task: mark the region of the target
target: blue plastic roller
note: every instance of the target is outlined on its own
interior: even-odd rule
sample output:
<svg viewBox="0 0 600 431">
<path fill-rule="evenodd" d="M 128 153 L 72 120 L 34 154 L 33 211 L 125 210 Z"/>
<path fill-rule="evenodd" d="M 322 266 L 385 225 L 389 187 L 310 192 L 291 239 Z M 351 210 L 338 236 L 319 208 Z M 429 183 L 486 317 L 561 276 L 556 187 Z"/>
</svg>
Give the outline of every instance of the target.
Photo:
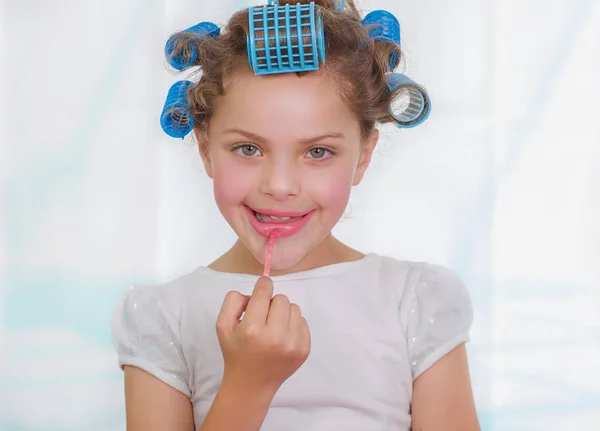
<svg viewBox="0 0 600 431">
<path fill-rule="evenodd" d="M 197 52 L 194 44 L 190 43 L 176 56 L 171 55 L 178 38 L 185 34 L 189 34 L 190 33 L 199 35 L 201 37 L 217 37 L 220 33 L 220 29 L 216 24 L 209 22 L 201 22 L 181 32 L 175 34 L 169 38 L 165 46 L 165 55 L 170 65 L 175 69 L 180 71 L 193 65 L 197 57 Z"/>
<path fill-rule="evenodd" d="M 278 6 L 278 1 L 270 1 L 268 6 L 256 7 L 249 8 L 249 33 L 247 39 L 248 57 L 250 65 L 256 75 L 311 71 L 318 70 L 320 65 L 325 62 L 324 32 L 321 13 L 315 7 L 315 3 Z"/>
<path fill-rule="evenodd" d="M 401 42 L 400 29 L 400 23 L 394 15 L 384 10 L 377 10 L 369 13 L 365 17 L 361 22 L 362 25 L 369 28 L 369 35 L 374 40 L 386 41 L 394 44 L 400 46 Z M 397 54 L 393 51 L 390 60 L 390 70 L 393 70 L 397 66 L 398 62 Z"/>
<path fill-rule="evenodd" d="M 165 133 L 174 138 L 183 138 L 193 130 L 194 124 L 188 106 L 188 98 L 187 93 L 189 89 L 193 84 L 190 80 L 177 81 L 170 89 L 160 118 L 161 126 Z"/>
</svg>

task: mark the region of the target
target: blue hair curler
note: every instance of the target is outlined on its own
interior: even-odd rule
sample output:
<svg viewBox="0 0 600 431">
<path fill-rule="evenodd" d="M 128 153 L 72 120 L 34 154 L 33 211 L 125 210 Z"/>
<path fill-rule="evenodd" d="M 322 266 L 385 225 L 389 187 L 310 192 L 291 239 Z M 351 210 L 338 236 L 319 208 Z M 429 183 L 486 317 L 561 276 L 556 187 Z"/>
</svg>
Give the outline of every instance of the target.
<svg viewBox="0 0 600 431">
<path fill-rule="evenodd" d="M 165 104 L 160 119 L 161 126 L 164 132 L 168 135 L 175 138 L 183 138 L 192 131 L 194 126 L 193 119 L 189 113 L 187 92 L 193 84 L 191 81 L 185 80 L 174 83 L 169 90 Z"/>
<path fill-rule="evenodd" d="M 388 86 L 391 93 L 402 86 L 406 92 L 406 96 L 397 101 L 393 101 L 390 108 L 392 116 L 399 122 L 398 127 L 403 128 L 409 128 L 417 126 L 424 122 L 429 115 L 431 108 L 431 103 L 427 92 L 420 86 L 403 74 L 396 73 L 388 74 Z"/>
<path fill-rule="evenodd" d="M 180 71 L 192 65 L 196 61 L 197 55 L 196 49 L 193 43 L 188 43 L 182 51 L 182 52 L 175 56 L 172 55 L 174 47 L 178 38 L 186 34 L 195 34 L 201 37 L 217 37 L 220 33 L 220 29 L 216 24 L 209 22 L 201 22 L 181 32 L 172 35 L 168 40 L 165 46 L 165 55 L 170 65 L 175 69 Z"/>
<path fill-rule="evenodd" d="M 396 17 L 391 13 L 384 10 L 378 10 L 369 12 L 361 22 L 362 25 L 368 27 L 370 37 L 374 40 L 386 41 L 394 44 L 400 46 L 401 41 L 400 30 L 400 24 Z M 390 60 L 390 70 L 392 70 L 398 65 L 398 60 L 396 52 L 392 52 Z"/>
<path fill-rule="evenodd" d="M 345 7 L 345 0 L 335 0 L 335 10 L 339 12 L 344 11 Z"/>
<path fill-rule="evenodd" d="M 270 0 L 268 6 L 254 7 L 249 8 L 249 33 L 247 37 L 247 44 L 249 64 L 256 75 L 311 71 L 318 70 L 320 65 L 325 62 L 324 32 L 321 11 L 315 10 L 315 3 L 278 6 L 277 0 Z M 308 28 L 309 34 L 302 30 Z"/>
</svg>

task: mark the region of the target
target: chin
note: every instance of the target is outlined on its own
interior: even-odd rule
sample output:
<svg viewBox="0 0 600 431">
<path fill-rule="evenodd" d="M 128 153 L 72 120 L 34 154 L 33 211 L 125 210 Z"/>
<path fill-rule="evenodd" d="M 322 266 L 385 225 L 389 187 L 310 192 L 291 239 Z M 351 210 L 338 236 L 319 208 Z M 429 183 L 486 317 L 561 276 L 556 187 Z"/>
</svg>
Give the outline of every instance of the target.
<svg viewBox="0 0 600 431">
<path fill-rule="evenodd" d="M 295 271 L 298 266 L 313 249 L 318 245 L 319 241 L 315 244 L 307 238 L 302 238 L 294 236 L 275 241 L 273 252 L 271 259 L 271 270 L 280 273 L 287 273 Z M 250 252 L 255 259 L 263 266 L 265 265 L 268 249 L 268 240 L 256 234 L 246 232 L 244 236 L 237 235 L 241 241 Z"/>
<path fill-rule="evenodd" d="M 285 239 L 281 240 L 276 240 L 271 259 L 271 270 L 274 270 L 278 272 L 283 272 L 291 270 L 301 262 L 310 251 L 309 249 L 301 246 L 282 243 Z M 264 266 L 268 252 L 267 247 L 267 243 L 266 240 L 264 244 L 256 244 L 253 246 L 246 245 L 247 247 L 258 262 Z"/>
<path fill-rule="evenodd" d="M 271 270 L 279 272 L 286 272 L 291 270 L 299 264 L 306 255 L 306 254 L 295 256 L 285 255 L 287 256 L 278 256 L 275 252 L 272 257 L 271 264 Z"/>
</svg>

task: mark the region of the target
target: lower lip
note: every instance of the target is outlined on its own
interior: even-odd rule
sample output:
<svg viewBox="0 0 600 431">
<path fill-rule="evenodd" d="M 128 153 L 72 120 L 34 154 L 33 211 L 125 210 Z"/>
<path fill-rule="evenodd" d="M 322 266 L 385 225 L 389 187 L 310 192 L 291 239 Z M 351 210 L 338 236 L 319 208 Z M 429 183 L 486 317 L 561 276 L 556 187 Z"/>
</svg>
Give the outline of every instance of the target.
<svg viewBox="0 0 600 431">
<path fill-rule="evenodd" d="M 289 237 L 299 232 L 309 222 L 313 212 L 312 211 L 300 219 L 289 223 L 263 223 L 259 222 L 251 209 L 245 206 L 246 213 L 247 212 L 253 227 L 261 236 L 269 238 L 273 231 L 278 231 L 278 238 L 284 238 Z"/>
</svg>

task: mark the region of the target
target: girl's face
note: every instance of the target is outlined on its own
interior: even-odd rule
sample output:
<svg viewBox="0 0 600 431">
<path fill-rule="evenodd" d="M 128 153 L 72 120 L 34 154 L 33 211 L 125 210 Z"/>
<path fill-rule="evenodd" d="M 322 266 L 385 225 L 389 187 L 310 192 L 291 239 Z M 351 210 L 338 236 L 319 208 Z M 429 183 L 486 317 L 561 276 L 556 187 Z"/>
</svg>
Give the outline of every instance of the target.
<svg viewBox="0 0 600 431">
<path fill-rule="evenodd" d="M 283 271 L 295 267 L 310 253 L 315 253 L 344 213 L 348 203 L 352 186 L 360 182 L 369 163 L 378 135 L 376 130 L 365 142 L 361 140 L 360 127 L 356 117 L 338 96 L 336 84 L 329 74 L 321 71 L 299 77 L 294 73 L 266 76 L 255 76 L 250 70 L 234 74 L 220 104 L 210 121 L 208 134 L 200 144 L 206 150 L 203 159 L 207 173 L 213 179 L 215 199 L 219 209 L 241 241 L 261 264 L 265 262 L 270 225 L 277 224 L 281 227 L 282 237 L 276 240 L 271 265 L 274 270 Z M 293 213 L 302 219 L 293 217 L 288 220 L 272 220 L 265 214 L 257 216 L 253 210 L 268 213 Z"/>
</svg>

